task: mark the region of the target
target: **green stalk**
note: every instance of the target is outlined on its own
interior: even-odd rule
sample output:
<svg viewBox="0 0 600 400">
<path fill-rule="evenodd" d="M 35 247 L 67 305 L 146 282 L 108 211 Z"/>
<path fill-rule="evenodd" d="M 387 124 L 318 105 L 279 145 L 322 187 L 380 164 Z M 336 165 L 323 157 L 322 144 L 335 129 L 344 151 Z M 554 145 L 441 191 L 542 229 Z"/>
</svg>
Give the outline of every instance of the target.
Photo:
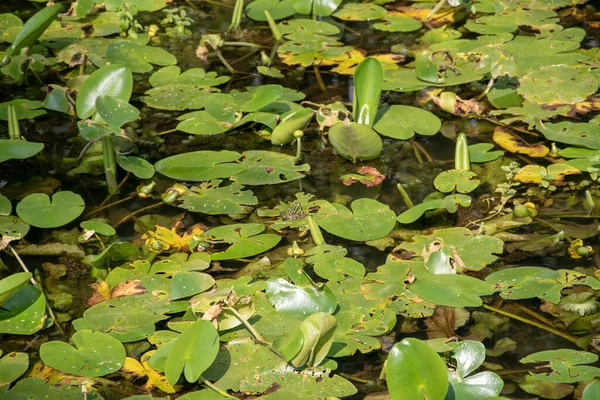
<svg viewBox="0 0 600 400">
<path fill-rule="evenodd" d="M 319 227 L 316 221 L 312 215 L 308 215 L 307 218 L 311 235 L 314 243 L 316 246 L 326 244 L 325 240 Z"/>
<path fill-rule="evenodd" d="M 20 129 L 18 120 L 15 107 L 10 103 L 8 106 L 8 131 L 10 139 L 21 139 Z"/>
<path fill-rule="evenodd" d="M 410 208 L 414 207 L 414 205 L 411 199 L 406 191 L 402 185 L 403 184 L 397 184 L 397 188 L 405 204 L 408 208 Z"/>
<path fill-rule="evenodd" d="M 115 194 L 119 192 L 119 190 L 116 175 L 117 177 L 117 172 L 116 155 L 113 144 L 113 139 L 112 135 L 104 135 L 102 138 L 103 156 L 105 175 L 109 193 L 111 194 Z"/>
<path fill-rule="evenodd" d="M 423 22 L 425 22 L 427 21 L 441 9 L 446 2 L 446 0 L 439 0 L 434 7 L 428 14 L 424 19 Z"/>
<path fill-rule="evenodd" d="M 271 15 L 268 10 L 265 10 L 264 13 L 274 38 L 277 41 L 281 41 L 282 37 L 282 35 Z"/>
<path fill-rule="evenodd" d="M 470 171 L 471 168 L 468 148 L 468 144 L 466 136 L 464 133 L 459 133 L 456 144 L 455 155 L 455 169 L 460 170 Z"/>
<path fill-rule="evenodd" d="M 231 22 L 229 27 L 230 31 L 232 29 L 238 30 L 240 26 L 243 13 L 244 0 L 236 0 L 233 13 Z"/>
<path fill-rule="evenodd" d="M 500 309 L 484 304 L 483 303 L 483 308 L 487 309 L 494 312 L 504 315 L 508 317 L 522 322 L 539 328 L 545 330 L 565 339 L 570 341 L 575 344 L 579 345 L 579 338 L 553 328 L 546 325 L 530 319 L 522 317 L 518 315 L 510 313 Z"/>
</svg>

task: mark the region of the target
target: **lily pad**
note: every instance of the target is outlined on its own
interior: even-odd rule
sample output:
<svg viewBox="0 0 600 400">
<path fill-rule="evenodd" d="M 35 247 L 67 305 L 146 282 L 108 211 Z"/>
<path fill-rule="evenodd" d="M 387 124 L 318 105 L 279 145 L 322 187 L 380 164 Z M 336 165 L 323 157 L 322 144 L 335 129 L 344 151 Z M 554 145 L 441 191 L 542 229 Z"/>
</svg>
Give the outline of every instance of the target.
<svg viewBox="0 0 600 400">
<path fill-rule="evenodd" d="M 490 371 L 485 371 L 475 374 L 469 375 L 480 366 L 485 359 L 486 351 L 485 347 L 482 343 L 471 340 L 450 343 L 446 344 L 454 350 L 453 356 L 456 360 L 456 371 L 450 370 L 448 373 L 450 382 L 456 399 L 475 400 L 493 398 L 499 395 L 504 385 L 504 383 L 498 375 Z"/>
<path fill-rule="evenodd" d="M 391 350 L 386 367 L 386 377 L 388 389 L 395 400 L 443 400 L 448 390 L 448 377 L 444 361 L 429 345 L 415 338 L 407 338 L 396 344 Z"/>
<path fill-rule="evenodd" d="M 181 69 L 177 66 L 173 65 L 162 68 L 152 74 L 149 79 L 149 82 L 154 88 L 167 85 L 178 84 L 187 84 L 199 87 L 210 87 L 220 85 L 230 80 L 230 77 L 226 76 L 218 76 L 216 72 L 205 72 L 205 70 L 201 68 L 191 68 L 181 73 Z"/>
<path fill-rule="evenodd" d="M 156 171 L 170 178 L 179 180 L 194 181 L 210 180 L 220 178 L 227 178 L 245 171 L 247 168 L 241 164 L 234 162 L 240 159 L 241 154 L 233 151 L 221 150 L 223 151 L 199 151 L 180 154 L 162 159 L 155 164 Z"/>
<path fill-rule="evenodd" d="M 540 373 L 531 373 L 532 378 L 538 381 L 556 383 L 571 383 L 588 381 L 600 376 L 600 368 L 581 364 L 592 364 L 598 361 L 598 355 L 588 352 L 565 349 L 543 351 L 532 354 L 519 360 L 522 363 L 542 363 L 552 369 L 552 372 Z"/>
<path fill-rule="evenodd" d="M 29 282 L 32 277 L 32 274 L 28 272 L 19 272 L 11 275 L 1 280 L 0 281 L 0 306 L 1 306 L 23 287 L 23 286 Z"/>
<path fill-rule="evenodd" d="M 147 46 L 137 43 L 126 41 L 119 41 L 108 46 L 106 53 L 106 60 L 115 64 L 121 64 L 130 68 L 132 72 L 139 73 L 144 73 L 152 71 L 152 64 L 162 66 L 176 65 L 177 59 L 167 51 L 158 47 Z"/>
<path fill-rule="evenodd" d="M 464 207 L 469 207 L 471 204 L 471 199 L 469 196 L 462 194 L 458 194 L 454 195 L 449 195 L 442 199 L 437 199 L 424 202 L 415 206 L 404 212 L 397 217 L 398 222 L 405 224 L 411 223 L 419 219 L 425 212 L 435 210 L 444 209 L 451 213 L 456 213 L 459 204 Z"/>
<path fill-rule="evenodd" d="M 493 161 L 503 156 L 504 152 L 502 151 L 491 151 L 494 147 L 494 145 L 490 143 L 477 143 L 479 144 L 470 145 L 468 146 L 469 156 L 470 162 L 475 163 L 484 163 L 488 162 Z"/>
<path fill-rule="evenodd" d="M 346 3 L 342 8 L 333 14 L 334 17 L 347 21 L 365 21 L 382 18 L 386 15 L 387 11 L 381 6 L 371 3 Z"/>
<path fill-rule="evenodd" d="M 452 307 L 479 307 L 483 304 L 479 296 L 494 294 L 494 288 L 486 282 L 480 280 L 472 277 L 463 275 L 442 274 L 419 277 L 414 283 L 409 286 L 410 290 L 423 299 L 438 305 L 442 305 Z"/>
<path fill-rule="evenodd" d="M 546 123 L 538 128 L 541 133 L 549 140 L 558 142 L 586 147 L 592 149 L 600 149 L 600 125 L 596 125 L 591 123 L 576 123 L 567 121 L 556 123 Z"/>
<path fill-rule="evenodd" d="M 283 183 L 299 179 L 305 176 L 301 173 L 310 171 L 310 166 L 307 164 L 295 165 L 295 157 L 285 154 L 267 151 L 251 150 L 243 153 L 243 158 L 240 165 L 245 169 L 231 178 L 236 182 L 243 185 L 255 185 L 276 184 Z"/>
<path fill-rule="evenodd" d="M 227 214 L 241 214 L 247 211 L 244 207 L 258 204 L 258 199 L 253 195 L 251 191 L 244 190 L 243 186 L 237 183 L 233 183 L 227 186 L 220 187 L 221 180 L 214 180 L 190 188 L 179 198 L 182 202 L 178 206 L 190 211 L 212 215 Z"/>
<path fill-rule="evenodd" d="M 284 264 L 284 268 L 294 283 L 292 283 L 280 278 L 272 278 L 267 281 L 266 292 L 270 301 L 279 313 L 290 317 L 304 319 L 305 317 L 317 312 L 323 312 L 331 315 L 335 310 L 337 306 L 336 298 L 327 286 L 319 287 L 311 281 L 307 274 L 303 271 L 300 261 L 293 259 L 287 259 Z"/>
<path fill-rule="evenodd" d="M 582 101 L 597 91 L 598 87 L 598 80 L 588 69 L 561 65 L 553 65 L 533 71 L 520 78 L 519 83 L 518 93 L 530 102 L 543 104 L 556 102 L 562 104 L 574 104 Z"/>
<path fill-rule="evenodd" d="M 47 317 L 45 313 L 46 307 L 46 299 L 43 293 L 37 288 L 31 285 L 25 285 L 3 304 L 0 310 L 0 333 L 14 334 L 19 335 L 30 335 L 40 330 L 44 327 Z"/>
<path fill-rule="evenodd" d="M 20 160 L 29 158 L 40 152 L 44 147 L 43 143 L 30 142 L 20 139 L 0 139 L 0 163 L 12 159 L 18 159 Z"/>
<path fill-rule="evenodd" d="M 294 0 L 255 0 L 247 5 L 245 9 L 246 15 L 250 18 L 257 21 L 268 21 L 265 15 L 265 11 L 269 12 L 274 20 L 280 20 L 294 15 L 296 11 L 293 7 Z"/>
<path fill-rule="evenodd" d="M 413 18 L 407 16 L 399 15 L 389 15 L 389 14 L 383 18 L 386 22 L 377 23 L 373 24 L 374 28 L 382 31 L 391 32 L 411 32 L 419 30 L 422 26 L 421 22 Z"/>
<path fill-rule="evenodd" d="M 329 131 L 328 136 L 332 145 L 341 156 L 354 162 L 361 160 L 370 160 L 378 157 L 381 153 L 383 145 L 381 139 L 373 129 L 366 125 L 359 124 L 355 122 L 339 122 L 331 127 Z"/>
<path fill-rule="evenodd" d="M 29 366 L 29 357 L 27 353 L 17 352 L 12 352 L 5 355 L 0 360 L 0 387 L 7 385 L 19 378 L 22 374 L 26 372 Z M 1 351 L 0 355 L 2 355 Z"/>
<path fill-rule="evenodd" d="M 351 205 L 352 211 L 340 204 L 332 204 L 337 212 L 317 219 L 319 225 L 328 232 L 346 239 L 360 241 L 374 240 L 385 236 L 395 227 L 395 213 L 386 205 L 371 199 L 357 199 Z"/>
<path fill-rule="evenodd" d="M 431 112 L 416 107 L 400 105 L 394 105 L 389 107 L 383 108 L 379 111 L 377 120 L 373 128 L 382 135 L 402 140 L 407 140 L 413 137 L 416 133 L 428 136 L 434 135 L 441 129 L 441 120 Z"/>
<path fill-rule="evenodd" d="M 62 226 L 72 221 L 78 217 L 83 213 L 85 206 L 83 199 L 79 195 L 69 191 L 62 191 L 54 194 L 51 200 L 48 195 L 40 193 L 32 194 L 28 196 L 18 203 L 16 210 L 19 217 L 29 224 L 36 227 L 43 228 L 54 228 Z"/>
<path fill-rule="evenodd" d="M 232 244 L 226 250 L 219 252 L 215 252 L 210 255 L 213 260 L 223 260 L 243 258 L 253 256 L 259 254 L 272 248 L 278 244 L 281 239 L 279 235 L 269 233 L 262 234 L 265 228 L 262 224 L 250 223 L 246 224 L 235 224 L 223 226 L 211 229 L 205 232 L 202 237 L 212 241 Z"/>
<path fill-rule="evenodd" d="M 444 171 L 435 177 L 434 185 L 439 192 L 448 193 L 455 190 L 460 193 L 468 193 L 474 190 L 479 186 L 480 182 L 478 179 L 472 179 L 478 175 L 471 171 L 453 169 L 453 170 Z"/>
<path fill-rule="evenodd" d="M 124 347 L 120 341 L 102 332 L 94 332 L 90 330 L 84 330 L 76 332 L 72 337 L 72 340 L 75 347 L 60 341 L 53 341 L 44 343 L 40 348 L 40 357 L 45 364 L 60 371 L 78 376 L 95 377 L 103 376 L 118 371 L 124 364 L 126 355 Z"/>
<path fill-rule="evenodd" d="M 133 156 L 118 156 L 117 161 L 118 165 L 126 171 L 131 172 L 135 176 L 141 179 L 149 179 L 153 176 L 155 171 L 153 165 L 144 159 L 139 157 Z"/>
</svg>

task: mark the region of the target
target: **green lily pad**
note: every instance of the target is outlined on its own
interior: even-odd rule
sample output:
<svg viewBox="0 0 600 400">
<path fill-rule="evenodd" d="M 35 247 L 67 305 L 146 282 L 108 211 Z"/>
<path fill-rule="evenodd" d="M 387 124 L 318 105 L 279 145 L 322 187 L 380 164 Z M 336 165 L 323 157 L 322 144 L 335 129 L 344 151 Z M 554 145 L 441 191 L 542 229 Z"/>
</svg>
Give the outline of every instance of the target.
<svg viewBox="0 0 600 400">
<path fill-rule="evenodd" d="M 177 125 L 176 129 L 183 132 L 195 135 L 211 135 L 220 134 L 226 132 L 233 127 L 235 120 L 235 115 L 232 113 L 222 116 L 224 118 L 218 118 L 206 111 L 196 111 L 182 115 L 177 119 L 181 122 Z"/>
<path fill-rule="evenodd" d="M 40 152 L 44 147 L 44 143 L 30 142 L 20 139 L 0 139 L 0 163 L 12 159 L 18 159 L 20 160 L 29 158 Z"/>
<path fill-rule="evenodd" d="M 34 118 L 46 114 L 46 112 L 43 108 L 43 103 L 39 101 L 30 100 L 24 99 L 16 99 L 6 102 L 0 103 L 0 120 L 4 121 L 8 121 L 8 106 L 11 105 L 15 108 L 16 115 L 18 120 Z"/>
<path fill-rule="evenodd" d="M 62 226 L 72 221 L 81 215 L 84 210 L 85 206 L 83 199 L 79 195 L 69 191 L 63 191 L 53 194 L 52 201 L 48 195 L 40 193 L 32 194 L 26 197 L 17 205 L 16 212 L 24 221 L 33 226 L 41 228 L 53 228 Z"/>
<path fill-rule="evenodd" d="M 284 264 L 284 268 L 294 283 L 292 283 L 280 278 L 271 278 L 266 283 L 266 293 L 270 301 L 279 313 L 290 317 L 304 319 L 305 317 L 317 312 L 323 312 L 331 315 L 335 310 L 337 306 L 336 298 L 327 286 L 319 287 L 313 283 L 306 273 L 302 270 L 302 266 L 299 260 L 293 259 L 287 259 Z"/>
<path fill-rule="evenodd" d="M 258 204 L 258 199 L 248 190 L 244 190 L 243 186 L 237 183 L 233 183 L 227 186 L 220 187 L 221 180 L 214 180 L 186 189 L 186 193 L 180 196 L 181 203 L 177 206 L 190 211 L 212 215 L 227 214 L 241 214 L 248 211 L 244 207 Z"/>
<path fill-rule="evenodd" d="M 118 156 L 117 161 L 118 165 L 126 171 L 131 173 L 135 176 L 141 179 L 149 179 L 153 176 L 155 171 L 153 165 L 144 159 L 139 157 L 133 156 Z"/>
<path fill-rule="evenodd" d="M 522 363 L 544 363 L 544 365 L 550 367 L 553 371 L 542 373 L 530 373 L 533 378 L 538 381 L 556 383 L 571 383 L 587 381 L 600 376 L 600 368 L 581 364 L 592 364 L 598 361 L 598 355 L 588 352 L 565 349 L 543 351 L 532 354 L 519 360 Z"/>
<path fill-rule="evenodd" d="M 472 277 L 463 275 L 442 274 L 419 277 L 414 283 L 409 286 L 410 290 L 423 299 L 438 305 L 442 305 L 452 307 L 479 307 L 483 304 L 479 296 L 494 294 L 494 288 L 488 283 Z"/>
<path fill-rule="evenodd" d="M 342 8 L 333 14 L 334 17 L 347 21 L 366 21 L 374 19 L 379 19 L 385 16 L 387 12 L 384 7 L 371 3 L 346 3 Z"/>
<path fill-rule="evenodd" d="M 566 115 L 570 112 L 570 107 L 566 106 L 555 108 L 554 107 L 550 110 L 544 108 L 540 105 L 535 103 L 525 102 L 519 107 L 511 107 L 501 110 L 495 110 L 490 112 L 491 115 L 514 115 L 514 117 L 506 118 L 499 121 L 505 124 L 510 124 L 516 121 L 521 121 L 528 124 L 528 129 L 533 129 L 539 125 L 541 125 L 541 122 L 558 115 Z"/>
<path fill-rule="evenodd" d="M 435 177 L 434 184 L 435 188 L 441 192 L 446 193 L 456 191 L 460 193 L 468 193 L 473 191 L 479 186 L 480 182 L 478 179 L 472 179 L 478 175 L 471 171 L 453 169 L 453 170 L 444 171 Z"/>
<path fill-rule="evenodd" d="M 288 182 L 299 179 L 304 177 L 303 172 L 308 172 L 310 168 L 309 164 L 296 165 L 294 156 L 280 153 L 267 151 L 252 150 L 244 152 L 241 165 L 245 169 L 231 178 L 241 185 L 255 185 L 276 184 Z"/>
<path fill-rule="evenodd" d="M 316 274 L 330 281 L 340 281 L 344 280 L 346 276 L 351 276 L 362 277 L 365 273 L 365 266 L 352 258 L 344 257 L 347 253 L 346 249 L 340 246 L 321 245 L 312 248 L 305 253 L 306 258 L 306 262 L 311 263 Z"/>
<path fill-rule="evenodd" d="M 194 271 L 185 272 L 179 272 L 173 275 L 171 279 L 170 299 L 173 300 L 189 297 L 205 291 L 211 288 L 215 284 L 215 280 L 208 274 Z"/>
<path fill-rule="evenodd" d="M 223 151 L 199 151 L 180 154 L 162 159 L 155 164 L 156 171 L 170 178 L 179 180 L 194 181 L 210 180 L 220 178 L 228 178 L 231 176 L 239 174 L 247 169 L 244 165 L 234 162 L 240 159 L 241 154 L 233 151 L 221 150 Z"/>
<path fill-rule="evenodd" d="M 577 123 L 566 121 L 556 123 L 546 123 L 538 128 L 539 131 L 543 133 L 545 137 L 549 140 L 557 142 L 582 146 L 592 149 L 600 149 L 600 125 L 596 125 L 591 123 Z"/>
<path fill-rule="evenodd" d="M 120 133 L 123 125 L 129 122 L 136 121 L 139 117 L 139 110 L 127 102 L 107 95 L 101 95 L 96 98 L 96 108 L 98 113 L 110 128 L 116 133 Z"/>
<path fill-rule="evenodd" d="M 30 225 L 26 223 L 16 216 L 12 216 L 0 216 L 0 235 L 4 241 L 8 240 L 6 237 L 10 238 L 12 240 L 18 240 L 24 237 L 29 231 Z"/>
<path fill-rule="evenodd" d="M 388 389 L 395 400 L 440 400 L 444 399 L 448 390 L 448 377 L 445 363 L 440 357 L 429 345 L 415 338 L 407 338 L 394 345 L 389 355 L 386 367 L 386 378 Z"/>
<path fill-rule="evenodd" d="M 172 385 L 176 384 L 182 372 L 188 382 L 196 382 L 200 377 L 210 366 L 216 358 L 219 348 L 219 338 L 217 330 L 210 321 L 202 320 L 198 320 L 184 330 L 176 340 L 167 356 L 165 367 L 165 375 L 168 382 Z M 202 354 L 202 357 L 198 357 L 197 354 Z"/>
<path fill-rule="evenodd" d="M 23 25 L 22 19 L 11 13 L 5 13 L 0 15 L 0 42 L 2 41 L 11 43 L 14 41 L 14 37 Z"/>
<path fill-rule="evenodd" d="M 91 330 L 107 333 L 122 342 L 133 342 L 144 339 L 155 331 L 155 323 L 166 318 L 163 314 L 168 311 L 168 303 L 166 299 L 158 299 L 149 293 L 135 296 L 127 296 L 108 300 L 89 308 L 84 312 L 83 317 L 72 321 L 76 330 Z"/>
<path fill-rule="evenodd" d="M 207 379 L 223 390 L 259 394 L 265 400 L 298 400 L 310 398 L 345 397 L 356 393 L 356 388 L 349 382 L 338 375 L 331 375 L 330 370 L 316 369 L 309 369 L 299 372 L 292 368 L 289 368 L 285 362 L 266 347 L 251 339 L 231 341 L 220 349 L 215 362 L 202 376 Z M 237 365 L 231 369 L 230 365 Z"/>
<path fill-rule="evenodd" d="M 419 219 L 425 212 L 440 209 L 444 209 L 451 213 L 456 213 L 459 204 L 464 207 L 469 207 L 471 204 L 471 199 L 469 196 L 462 194 L 458 194 L 454 195 L 449 195 L 442 199 L 437 199 L 424 202 L 415 206 L 404 212 L 397 217 L 398 222 L 405 224 L 411 223 Z"/>
<path fill-rule="evenodd" d="M 253 256 L 259 254 L 272 248 L 278 244 L 281 239 L 280 235 L 270 234 L 261 234 L 265 229 L 263 224 L 249 223 L 247 224 L 235 224 L 223 226 L 211 229 L 203 233 L 202 237 L 212 241 L 216 241 L 231 244 L 226 250 L 212 253 L 211 256 L 212 260 L 223 260 L 243 258 Z"/>
<path fill-rule="evenodd" d="M 340 204 L 332 204 L 337 213 L 322 217 L 317 219 L 319 225 L 328 232 L 346 239 L 360 241 L 374 240 L 385 236 L 395 227 L 395 213 L 386 205 L 371 199 L 357 199 L 351 205 L 352 211 Z"/>
<path fill-rule="evenodd" d="M 3 304 L 0 310 L 0 333 L 14 334 L 19 335 L 30 335 L 40 330 L 44 327 L 47 317 L 45 313 L 46 309 L 46 299 L 42 292 L 37 288 L 31 285 L 25 285 Z"/>
<path fill-rule="evenodd" d="M 503 298 L 510 300 L 514 300 L 532 298 L 538 297 L 556 304 L 561 299 L 561 290 L 577 278 L 577 273 L 567 270 L 554 270 L 542 267 L 516 267 L 495 272 L 488 276 L 485 281 L 493 285 Z"/>
<path fill-rule="evenodd" d="M 296 12 L 307 15 L 310 14 L 320 16 L 330 16 L 339 6 L 342 2 L 342 0 L 296 0 L 293 2 L 293 6 Z"/>
<path fill-rule="evenodd" d="M 157 87 L 175 84 L 186 84 L 193 85 L 197 87 L 210 87 L 220 85 L 230 80 L 230 77 L 226 76 L 218 76 L 216 72 L 205 72 L 205 70 L 201 68 L 191 68 L 181 73 L 181 69 L 177 66 L 173 65 L 162 68 L 152 74 L 149 79 L 149 83 L 155 88 Z"/>
<path fill-rule="evenodd" d="M 553 11 L 534 10 L 522 9 L 518 8 L 514 10 L 505 10 L 493 15 L 488 15 L 477 18 L 472 22 L 467 22 L 464 27 L 473 32 L 485 35 L 489 35 L 501 33 L 510 33 L 516 31 L 519 27 L 523 26 L 535 28 L 539 28 L 545 25 L 559 23 L 558 15 Z"/>
<path fill-rule="evenodd" d="M 294 15 L 296 11 L 293 7 L 294 0 L 255 0 L 247 5 L 245 9 L 246 15 L 250 18 L 257 21 L 268 21 L 265 15 L 265 11 L 268 11 L 274 20 L 280 20 Z"/>
<path fill-rule="evenodd" d="M 375 124 L 373 128 L 380 134 L 389 137 L 402 140 L 407 140 L 413 137 L 415 133 L 428 136 L 434 135 L 441 129 L 441 120 L 431 112 L 410 106 L 398 105 L 394 105 L 380 110 Z"/>
<path fill-rule="evenodd" d="M 348 56 L 353 50 L 352 46 L 341 46 L 344 44 L 333 37 L 302 32 L 296 32 L 285 35 L 286 40 L 277 50 L 278 55 L 285 64 L 292 65 L 306 66 L 317 65 L 329 65 L 336 64 L 348 58 Z"/>
<path fill-rule="evenodd" d="M 4 394 L 3 400 L 21 400 L 25 399 L 32 400 L 78 400 L 82 399 L 82 391 L 80 385 L 73 385 L 49 383 L 40 378 L 29 378 L 18 381 L 13 388 Z M 103 398 L 94 391 L 89 391 L 87 395 L 88 400 L 100 400 Z"/>
<path fill-rule="evenodd" d="M 374 28 L 382 31 L 391 32 L 411 32 L 419 30 L 422 26 L 421 22 L 413 18 L 407 16 L 397 15 L 388 15 L 383 18 L 386 22 L 377 23 L 373 24 Z"/>
<path fill-rule="evenodd" d="M 72 337 L 72 341 L 75 347 L 60 341 L 52 341 L 44 343 L 40 348 L 40 357 L 45 364 L 60 371 L 78 376 L 95 377 L 103 376 L 118 371 L 124 365 L 126 354 L 125 349 L 120 341 L 102 332 L 94 332 L 90 330 L 82 330 L 75 333 Z"/>
<path fill-rule="evenodd" d="M 558 102 L 564 104 L 574 104 L 582 101 L 597 91 L 598 87 L 598 80 L 588 69 L 562 65 L 552 65 L 530 72 L 518 80 L 520 85 L 517 90 L 520 95 L 530 102 L 542 104 L 554 102 Z"/>
<path fill-rule="evenodd" d="M 490 143 L 477 143 L 479 144 L 470 145 L 468 146 L 469 156 L 470 162 L 475 163 L 484 163 L 488 162 L 493 161 L 503 156 L 504 152 L 502 151 L 491 151 L 494 147 L 494 145 Z"/>
<path fill-rule="evenodd" d="M 22 374 L 26 372 L 29 366 L 29 357 L 27 353 L 17 352 L 10 352 L 0 359 L 0 387 L 7 385 L 19 378 Z M 2 355 L 1 351 L 0 355 Z"/>
<path fill-rule="evenodd" d="M 310 367 L 316 367 L 325 359 L 333 343 L 335 333 L 337 326 L 337 322 L 335 317 L 323 312 L 317 312 L 307 317 L 302 323 L 298 329 L 290 333 L 280 348 L 282 354 L 294 367 L 298 368 L 307 365 Z"/>
<path fill-rule="evenodd" d="M 101 221 L 95 220 L 89 220 L 80 223 L 80 226 L 84 229 L 89 231 L 93 231 L 101 235 L 106 236 L 111 236 L 116 234 L 115 229 L 111 226 Z"/>
<path fill-rule="evenodd" d="M 12 210 L 12 204 L 10 200 L 5 196 L 0 194 L 0 216 L 7 216 L 11 214 Z"/>
<path fill-rule="evenodd" d="M 585 388 L 582 394 L 582 400 L 594 400 L 600 397 L 600 381 L 594 381 L 585 387 Z"/>
<path fill-rule="evenodd" d="M 329 36 L 330 35 L 336 35 L 340 33 L 339 27 L 327 22 L 309 19 L 293 19 L 288 21 L 280 22 L 277 26 L 283 36 L 291 33 L 302 32 Z"/>
<path fill-rule="evenodd" d="M 331 143 L 334 148 L 339 155 L 353 162 L 360 160 L 370 160 L 378 157 L 381 153 L 383 145 L 381 139 L 374 130 L 367 125 L 359 124 L 355 122 L 339 122 L 332 126 L 329 131 L 328 136 Z"/>
<path fill-rule="evenodd" d="M 275 145 L 281 145 L 290 143 L 295 139 L 293 135 L 296 130 L 304 130 L 304 129 L 312 119 L 314 114 L 311 109 L 302 108 L 301 110 L 291 112 L 282 118 L 280 123 L 276 126 L 271 135 L 271 142 Z"/>
<path fill-rule="evenodd" d="M 147 46 L 133 42 L 123 41 L 119 41 L 108 46 L 106 53 L 106 60 L 115 64 L 121 64 L 130 68 L 132 72 L 139 73 L 144 73 L 152 71 L 152 64 L 162 66 L 168 66 L 177 64 L 177 59 L 167 51 L 158 47 Z"/>
<path fill-rule="evenodd" d="M 150 107 L 158 109 L 169 110 L 174 110 L 201 109 L 210 101 L 210 94 L 214 92 L 214 89 L 188 84 L 170 84 L 162 86 L 156 87 L 147 91 L 146 95 L 143 99 L 144 103 Z"/>
<path fill-rule="evenodd" d="M 485 359 L 486 353 L 485 347 L 482 343 L 470 340 L 450 343 L 446 344 L 454 350 L 453 358 L 456 358 L 456 371 L 450 369 L 448 373 L 450 383 L 454 392 L 455 398 L 470 400 L 474 400 L 494 398 L 499 395 L 504 385 L 504 383 L 498 375 L 490 371 L 484 371 L 470 376 L 473 371 L 480 367 Z"/>
</svg>

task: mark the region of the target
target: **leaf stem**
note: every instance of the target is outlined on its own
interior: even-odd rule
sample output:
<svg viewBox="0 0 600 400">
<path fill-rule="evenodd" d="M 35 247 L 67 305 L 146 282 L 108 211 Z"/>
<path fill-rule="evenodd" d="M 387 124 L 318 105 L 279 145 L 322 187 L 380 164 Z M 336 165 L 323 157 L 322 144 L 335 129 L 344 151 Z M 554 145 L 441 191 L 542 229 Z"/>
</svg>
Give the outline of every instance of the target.
<svg viewBox="0 0 600 400">
<path fill-rule="evenodd" d="M 313 65 L 313 71 L 314 71 L 317 82 L 322 91 L 324 92 L 326 91 L 326 87 L 323 80 L 320 72 L 317 66 L 315 65 Z"/>
<path fill-rule="evenodd" d="M 219 59 L 222 63 L 230 72 L 230 73 L 234 74 L 236 73 L 235 69 L 231 66 L 223 56 L 219 50 L 215 48 L 216 49 L 214 49 Z"/>
<path fill-rule="evenodd" d="M 405 204 L 408 208 L 410 208 L 414 207 L 414 203 L 412 201 L 410 197 L 402 185 L 400 183 L 396 185 L 396 186 Z"/>
<path fill-rule="evenodd" d="M 109 204 L 103 205 L 93 210 L 86 214 L 85 213 L 85 217 L 91 216 L 92 215 L 98 212 L 116 205 L 120 204 L 136 197 L 137 196 L 128 196 L 128 197 L 118 200 Z"/>
<path fill-rule="evenodd" d="M 60 332 L 64 340 L 68 340 L 68 336 L 62 325 L 60 324 L 55 315 L 46 297 L 46 309 L 51 319 L 56 326 Z M 19 255 L 9 243 L 8 246 L 20 265 L 22 269 L 26 272 L 31 273 Z M 39 290 L 45 298 L 46 296 L 43 289 L 39 283 L 32 277 L 30 282 Z"/>
<path fill-rule="evenodd" d="M 286 362 L 288 362 L 279 351 L 273 347 L 271 343 L 268 341 L 233 307 L 223 307 L 223 309 L 232 312 L 234 315 L 244 326 L 254 337 L 255 339 L 265 345 L 275 354 L 279 357 Z"/>
<path fill-rule="evenodd" d="M 221 389 L 209 381 L 207 380 L 201 375 L 200 378 L 201 382 L 211 389 L 223 396 L 229 398 L 238 399 L 235 397 L 230 395 L 225 391 Z"/>
<path fill-rule="evenodd" d="M 508 317 L 530 325 L 534 326 L 552 333 L 567 340 L 568 340 L 577 345 L 579 345 L 579 338 L 558 330 L 536 321 L 526 318 L 520 316 L 485 304 L 483 304 L 483 308 L 487 309 L 494 312 L 501 314 Z"/>
<path fill-rule="evenodd" d="M 108 188 L 109 194 L 115 194 L 119 192 L 119 189 L 116 176 L 117 176 L 116 155 L 114 148 L 112 134 L 102 136 L 103 157 L 105 176 Z"/>
<path fill-rule="evenodd" d="M 135 211 L 126 216 L 119 221 L 113 226 L 115 229 L 122 224 L 130 219 L 134 216 L 150 209 L 158 207 L 164 204 L 163 202 L 159 202 L 142 208 Z"/>
<path fill-rule="evenodd" d="M 310 231 L 313 241 L 316 246 L 326 244 L 325 240 L 318 224 L 313 216 L 309 214 L 307 217 L 307 219 Z"/>
<path fill-rule="evenodd" d="M 423 22 L 426 22 L 442 8 L 446 2 L 446 0 L 439 0 L 434 7 L 427 15 L 423 20 Z"/>
<path fill-rule="evenodd" d="M 432 156 L 427 152 L 427 151 L 421 144 L 414 140 L 411 140 L 411 144 L 419 150 L 426 158 L 429 162 L 432 162 L 433 160 Z"/>
</svg>

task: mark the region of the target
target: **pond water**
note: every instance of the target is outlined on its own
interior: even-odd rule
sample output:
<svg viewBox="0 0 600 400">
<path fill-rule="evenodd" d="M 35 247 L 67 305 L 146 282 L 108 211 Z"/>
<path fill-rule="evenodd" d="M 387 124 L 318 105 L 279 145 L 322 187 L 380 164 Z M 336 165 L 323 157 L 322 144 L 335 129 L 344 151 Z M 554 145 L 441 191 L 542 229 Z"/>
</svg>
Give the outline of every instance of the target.
<svg viewBox="0 0 600 400">
<path fill-rule="evenodd" d="M 0 4 L 0 273 L 0 394 L 3 399 L 79 398 L 282 399 L 600 399 L 600 318 L 599 195 L 600 147 L 600 14 L 595 3 L 582 0 L 374 1 L 357 3 L 338 0 L 175 1 L 155 0 L 45 2 L 8 0 Z"/>
</svg>

